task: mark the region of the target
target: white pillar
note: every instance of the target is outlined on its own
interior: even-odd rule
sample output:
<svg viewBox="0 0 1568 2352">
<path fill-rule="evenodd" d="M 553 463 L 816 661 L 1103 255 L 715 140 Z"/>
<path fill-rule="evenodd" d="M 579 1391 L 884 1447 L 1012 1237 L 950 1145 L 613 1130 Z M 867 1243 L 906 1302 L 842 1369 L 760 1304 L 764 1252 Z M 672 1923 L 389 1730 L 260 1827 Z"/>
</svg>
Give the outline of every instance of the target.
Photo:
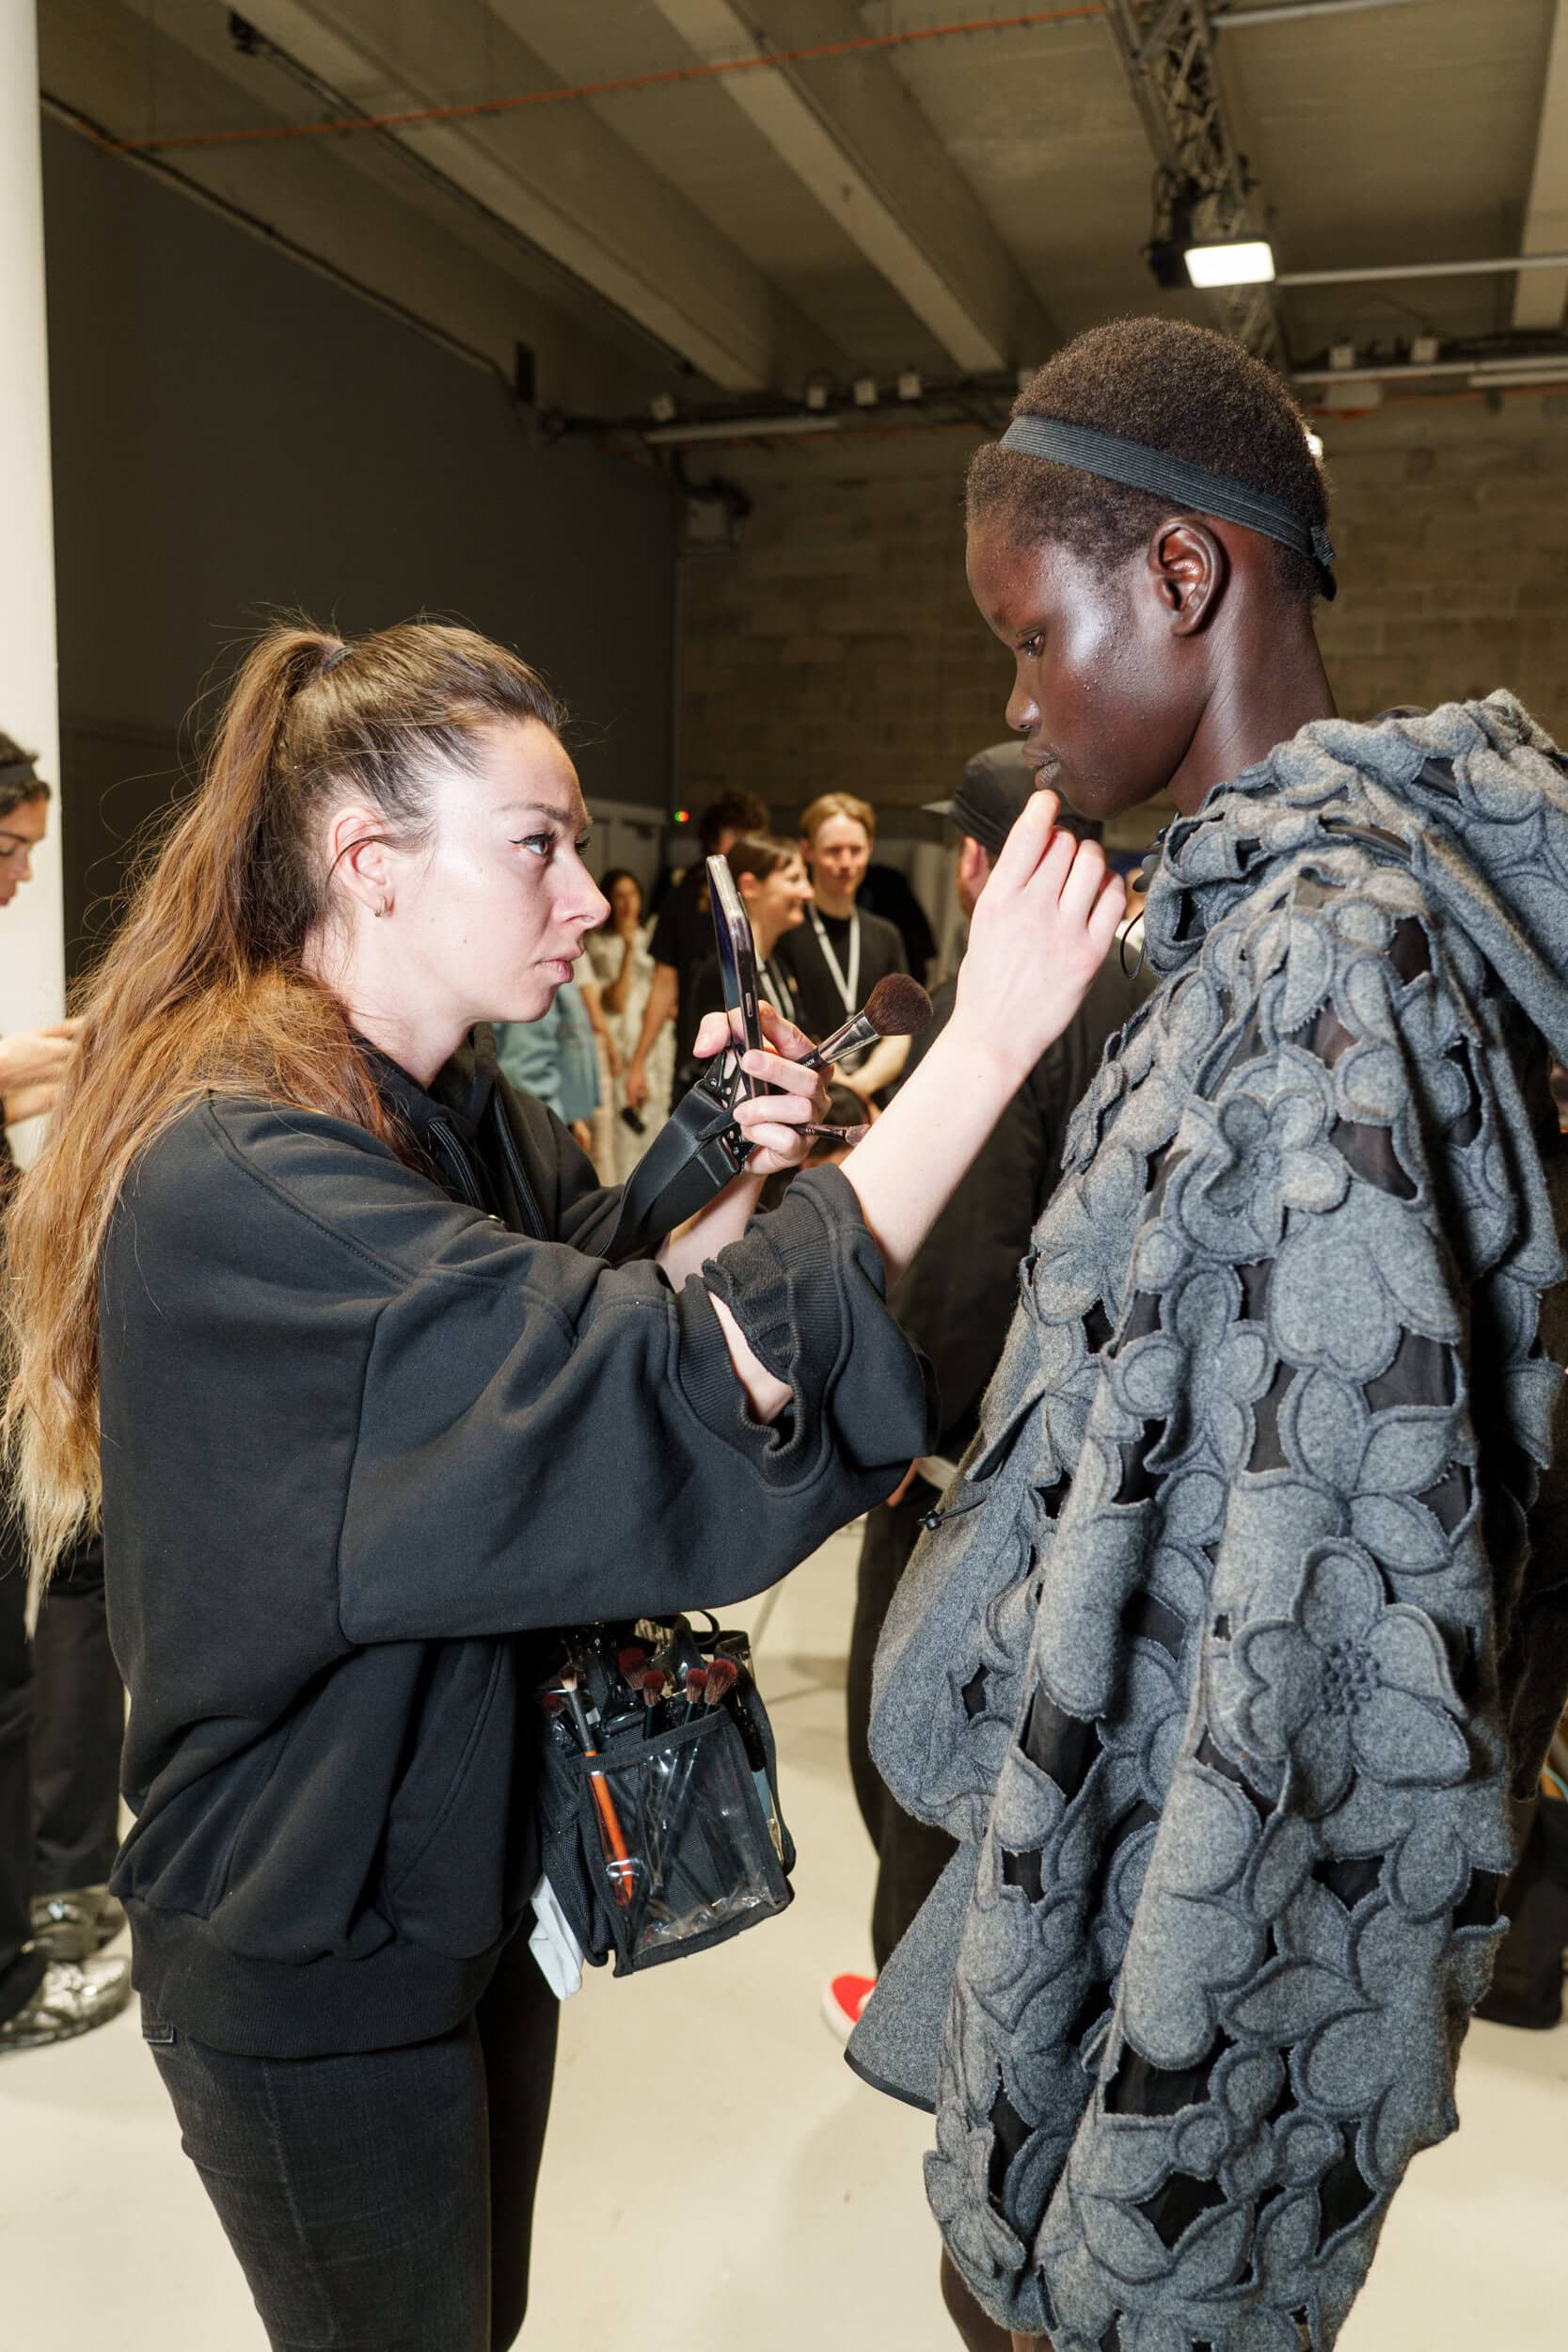
<svg viewBox="0 0 1568 2352">
<path fill-rule="evenodd" d="M 0 1031 L 34 1026 L 60 1017 L 64 1001 L 64 929 L 60 829 L 56 655 L 45 313 L 40 100 L 34 0 L 0 0 L 0 510 L 6 521 L 0 567 L 0 728 L 38 756 L 39 773 L 52 784 L 49 838 L 34 861 L 34 878 L 0 914 Z"/>
</svg>

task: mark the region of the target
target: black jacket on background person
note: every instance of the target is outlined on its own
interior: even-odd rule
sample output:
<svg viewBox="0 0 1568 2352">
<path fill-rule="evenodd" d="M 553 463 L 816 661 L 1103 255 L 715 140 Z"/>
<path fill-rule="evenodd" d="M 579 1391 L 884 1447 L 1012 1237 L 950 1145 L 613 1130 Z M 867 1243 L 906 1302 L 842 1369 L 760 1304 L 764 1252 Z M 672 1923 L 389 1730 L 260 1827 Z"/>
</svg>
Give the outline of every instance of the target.
<svg viewBox="0 0 1568 2352">
<path fill-rule="evenodd" d="M 864 1005 L 877 982 L 888 975 L 908 969 L 903 941 L 893 923 L 858 908 L 850 918 L 818 915 L 843 973 L 847 974 L 850 966 L 852 927 L 859 930 L 861 952 L 855 1003 L 847 1008 L 821 949 L 809 909 L 804 922 L 780 938 L 775 958 L 796 982 L 799 1025 L 816 1041 L 827 1037 Z"/>
<path fill-rule="evenodd" d="M 1017 1301 L 1019 1265 L 1035 1223 L 1059 1181 L 1064 1139 L 1072 1113 L 1099 1065 L 1107 1040 L 1131 1017 L 1153 988 L 1155 975 L 1142 971 L 1135 942 L 1124 968 L 1117 943 L 1062 1036 L 1048 1049 L 1013 1099 L 895 1291 L 892 1304 L 899 1323 L 935 1369 L 941 1418 L 937 1453 L 957 1457 L 974 1432 L 981 1396 L 1000 1357 Z M 912 1041 L 906 1080 L 951 1018 L 957 983 L 950 978 L 935 991 L 931 1025 Z"/>
<path fill-rule="evenodd" d="M 762 1589 L 885 1491 L 926 1439 L 922 1373 L 883 1304 L 880 1261 L 837 1169 L 814 1172 L 678 1294 L 647 1261 L 610 1270 L 595 1255 L 619 1209 L 558 1121 L 466 1052 L 425 1090 L 378 1057 L 382 1086 L 430 1162 L 420 1174 L 358 1126 L 258 1100 L 206 1096 L 157 1138 L 126 1184 L 106 1244 L 101 1279 L 104 1516 L 111 1631 L 132 1700 L 123 1777 L 135 1820 L 113 1876 L 133 1920 L 136 1982 L 161 2017 L 219 2049 L 281 2058 L 390 2047 L 448 2031 L 475 2003 L 538 1877 L 527 1761 L 536 1645 L 515 1637 L 558 1625 L 733 1600 Z M 751 1420 L 712 1307 L 719 1295 L 794 1400 L 772 1428 Z"/>
</svg>

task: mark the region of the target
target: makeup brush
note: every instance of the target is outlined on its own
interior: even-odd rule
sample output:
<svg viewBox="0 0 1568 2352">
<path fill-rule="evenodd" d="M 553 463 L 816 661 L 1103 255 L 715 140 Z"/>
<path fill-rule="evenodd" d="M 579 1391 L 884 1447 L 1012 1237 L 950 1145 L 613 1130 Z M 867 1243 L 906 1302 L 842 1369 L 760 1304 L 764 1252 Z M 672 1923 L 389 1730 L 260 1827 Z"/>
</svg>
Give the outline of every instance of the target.
<svg viewBox="0 0 1568 2352">
<path fill-rule="evenodd" d="M 710 1708 L 721 1705 L 738 1680 L 740 1670 L 733 1659 L 723 1656 L 715 1656 L 706 1669 L 705 1702 Z"/>
<path fill-rule="evenodd" d="M 802 1058 L 804 1067 L 820 1069 L 886 1036 L 916 1036 L 929 1025 L 933 1014 L 932 1001 L 924 988 L 907 974 L 889 974 L 876 984 L 863 1009 Z"/>
<path fill-rule="evenodd" d="M 614 1899 L 621 1908 L 629 1905 L 634 1898 L 633 1867 L 608 1780 L 602 1772 L 589 1772 L 589 1788 L 597 1818 Z M 559 1691 L 571 1716 L 584 1756 L 592 1761 L 599 1756 L 575 1671 L 567 1667 L 560 1677 Z"/>
</svg>

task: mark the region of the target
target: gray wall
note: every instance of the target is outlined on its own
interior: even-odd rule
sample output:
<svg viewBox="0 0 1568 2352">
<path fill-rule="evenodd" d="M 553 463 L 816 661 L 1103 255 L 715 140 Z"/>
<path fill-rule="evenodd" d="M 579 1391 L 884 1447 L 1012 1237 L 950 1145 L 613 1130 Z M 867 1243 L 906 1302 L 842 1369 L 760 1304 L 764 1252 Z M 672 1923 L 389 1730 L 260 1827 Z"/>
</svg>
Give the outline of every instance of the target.
<svg viewBox="0 0 1568 2352">
<path fill-rule="evenodd" d="M 665 478 L 576 442 L 537 448 L 502 384 L 319 275 L 60 127 L 45 122 L 44 170 L 59 634 L 67 933 L 73 965 L 103 925 L 137 832 L 155 832 L 194 741 L 187 717 L 202 686 L 222 678 L 242 638 L 273 610 L 298 608 L 353 633 L 427 611 L 462 619 L 522 651 L 568 700 L 586 796 L 664 805 L 669 794 L 676 504 Z"/>
</svg>

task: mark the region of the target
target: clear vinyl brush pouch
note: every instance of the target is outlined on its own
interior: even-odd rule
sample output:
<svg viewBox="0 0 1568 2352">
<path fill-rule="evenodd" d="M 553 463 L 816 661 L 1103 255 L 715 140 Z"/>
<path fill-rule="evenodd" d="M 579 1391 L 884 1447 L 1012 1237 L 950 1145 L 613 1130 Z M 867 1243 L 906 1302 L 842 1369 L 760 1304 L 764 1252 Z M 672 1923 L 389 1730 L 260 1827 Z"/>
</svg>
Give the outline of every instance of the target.
<svg viewBox="0 0 1568 2352">
<path fill-rule="evenodd" d="M 540 1799 L 544 1872 L 584 1953 L 594 1963 L 612 1958 L 617 1976 L 705 1948 L 788 1906 L 795 1852 L 779 1808 L 772 1734 L 754 1684 L 745 1636 L 711 1630 L 699 1641 L 684 1618 L 670 1625 L 587 1629 L 567 1637 L 565 1664 L 538 1692 L 543 1731 Z"/>
</svg>

